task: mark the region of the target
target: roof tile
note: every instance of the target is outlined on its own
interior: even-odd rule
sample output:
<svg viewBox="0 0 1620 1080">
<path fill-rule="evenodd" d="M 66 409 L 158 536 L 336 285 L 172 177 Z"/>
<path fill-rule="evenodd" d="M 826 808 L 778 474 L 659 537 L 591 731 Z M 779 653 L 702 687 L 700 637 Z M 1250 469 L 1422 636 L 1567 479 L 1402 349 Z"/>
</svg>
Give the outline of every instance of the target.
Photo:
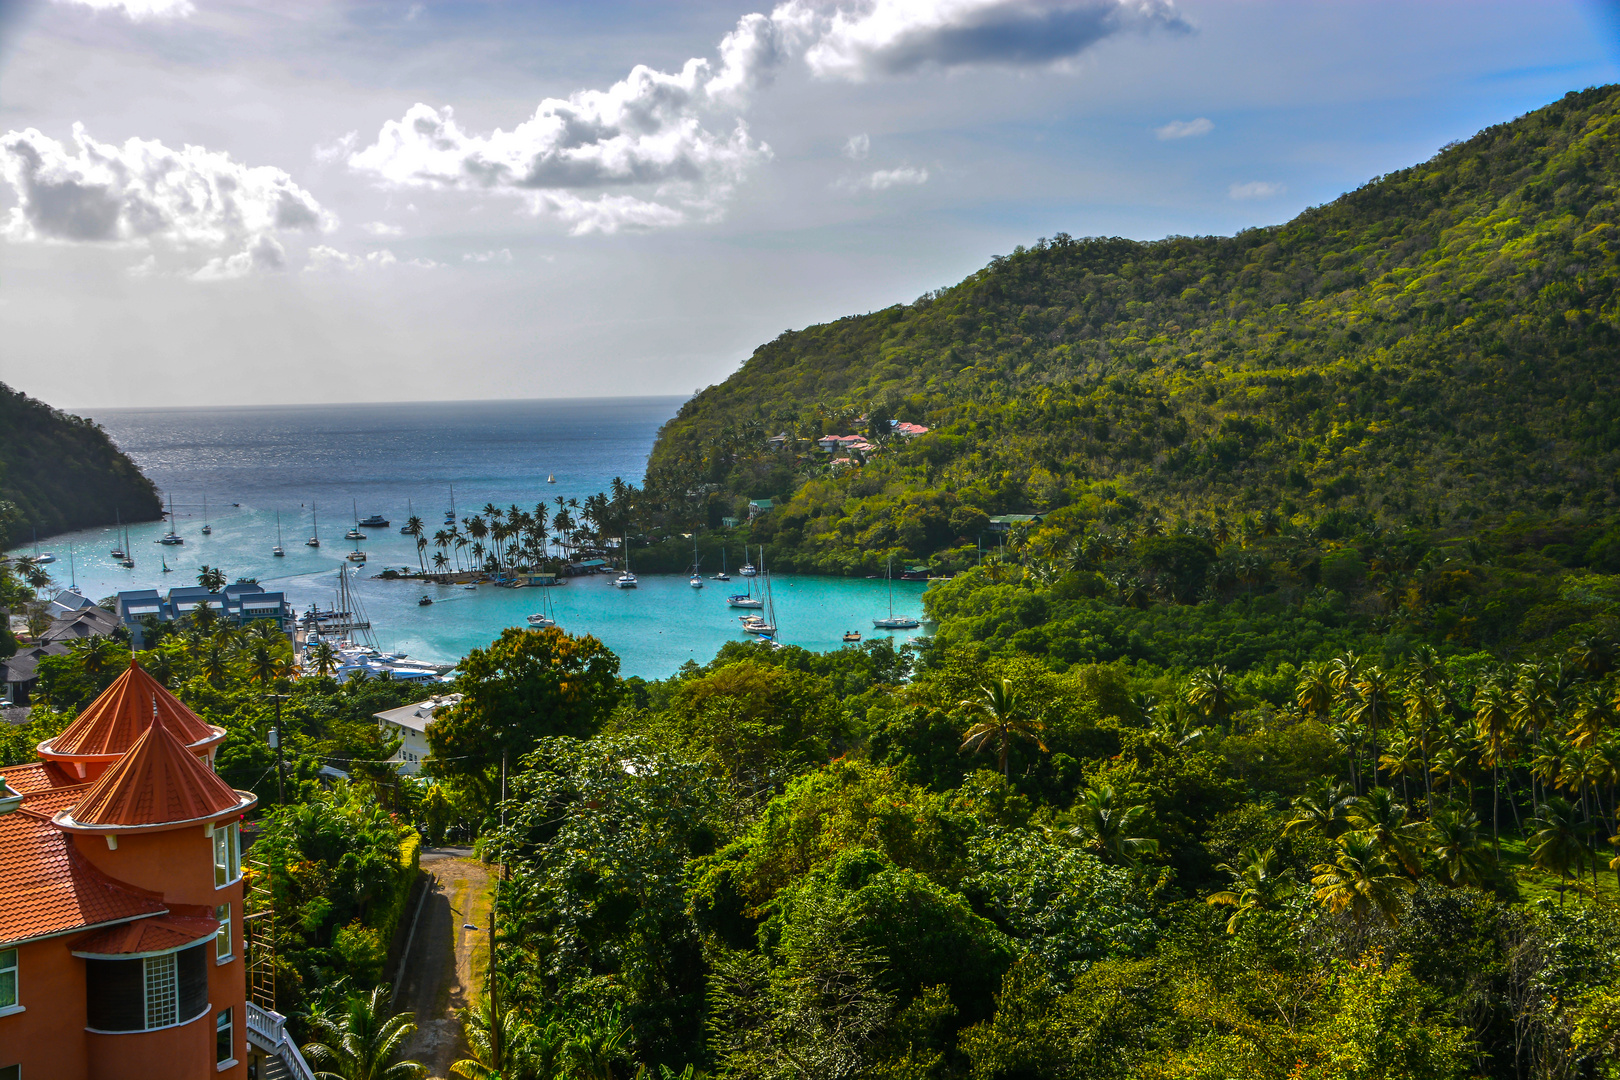
<svg viewBox="0 0 1620 1080">
<path fill-rule="evenodd" d="M 167 719 L 160 713 L 123 756 L 105 772 L 72 808 L 72 821 L 80 825 L 133 827 L 196 820 L 229 811 L 241 805 L 241 797 L 169 730 Z"/>
<path fill-rule="evenodd" d="M 0 922 L 0 945 L 165 911 L 160 895 L 115 881 L 99 871 L 74 850 L 71 838 L 34 813 L 20 811 L 0 816 Z"/>
<path fill-rule="evenodd" d="M 185 743 L 193 745 L 217 740 L 224 732 L 206 724 L 132 659 L 129 669 L 116 680 L 59 735 L 49 741 L 47 749 L 50 754 L 71 757 L 100 757 L 121 755 L 128 751 L 151 724 L 155 713 L 162 716 L 172 732 Z"/>
</svg>

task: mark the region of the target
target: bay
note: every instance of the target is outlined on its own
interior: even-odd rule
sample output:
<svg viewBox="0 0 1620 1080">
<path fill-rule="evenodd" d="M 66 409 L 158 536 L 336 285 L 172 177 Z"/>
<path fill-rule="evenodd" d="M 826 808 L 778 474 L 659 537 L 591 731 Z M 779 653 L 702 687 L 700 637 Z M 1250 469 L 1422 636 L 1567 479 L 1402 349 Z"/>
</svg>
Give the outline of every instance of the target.
<svg viewBox="0 0 1620 1080">
<path fill-rule="evenodd" d="M 124 569 L 109 554 L 117 539 L 111 527 L 55 536 L 40 547 L 57 555 L 53 576 L 96 600 L 127 589 L 194 585 L 200 565 L 209 565 L 287 593 L 297 608 L 331 604 L 351 543 L 342 537 L 356 519 L 378 513 L 391 520 L 388 529 L 365 529 L 368 562 L 349 575 L 381 646 L 434 662 L 452 663 L 549 603 L 563 630 L 595 635 L 621 656 L 622 674 L 662 679 L 688 660 L 707 662 L 725 641 L 747 639 L 725 597 L 746 584 L 740 577 L 691 589 L 684 575 L 642 575 L 638 590 L 614 590 L 606 576 L 586 577 L 552 589 L 473 589 L 376 580 L 385 567 L 417 569 L 415 542 L 397 531 L 411 510 L 434 532 L 452 503 L 463 518 L 488 504 L 532 510 L 542 500 L 554 511 L 556 497 L 584 500 L 619 477 L 639 485 L 656 433 L 685 400 L 675 397 L 211 408 L 99 410 L 92 416 L 172 501 L 184 547 L 158 547 L 166 522 L 129 526 L 135 569 Z M 889 611 L 889 587 L 881 580 L 772 575 L 781 641 L 819 651 L 839 648 L 846 629 L 872 637 L 871 620 Z M 893 582 L 894 613 L 920 617 L 923 583 Z M 278 512 L 285 557 L 273 557 Z M 313 549 L 303 543 L 317 527 L 322 545 Z"/>
</svg>

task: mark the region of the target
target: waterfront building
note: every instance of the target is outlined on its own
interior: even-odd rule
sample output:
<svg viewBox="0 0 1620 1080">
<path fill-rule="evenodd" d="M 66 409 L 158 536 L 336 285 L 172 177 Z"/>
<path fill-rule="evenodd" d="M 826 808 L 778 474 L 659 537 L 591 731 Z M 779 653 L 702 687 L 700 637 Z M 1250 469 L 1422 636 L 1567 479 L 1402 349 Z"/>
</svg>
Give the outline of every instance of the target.
<svg viewBox="0 0 1620 1080">
<path fill-rule="evenodd" d="M 62 733 L 40 744 L 35 763 L 0 769 L 0 1077 L 64 1080 L 248 1080 L 250 1060 L 264 1077 L 271 1058 L 292 1066 L 281 1016 L 248 1000 L 240 823 L 257 798 L 229 787 L 213 770 L 213 756 L 227 733 L 206 723 L 134 663 Z"/>
<path fill-rule="evenodd" d="M 449 694 L 374 714 L 384 738 L 401 740 L 400 749 L 388 760 L 403 774 L 415 776 L 430 753 L 427 732 L 438 710 L 460 703 L 461 694 Z"/>
<path fill-rule="evenodd" d="M 239 582 L 227 586 L 217 594 L 201 586 L 175 587 L 164 597 L 153 589 L 121 591 L 116 595 L 116 615 L 129 631 L 133 648 L 146 648 L 144 620 L 150 617 L 164 623 L 173 622 L 206 606 L 228 622 L 241 626 L 260 620 L 273 620 L 291 640 L 294 628 L 294 610 L 284 593 L 267 591 L 257 583 Z"/>
</svg>

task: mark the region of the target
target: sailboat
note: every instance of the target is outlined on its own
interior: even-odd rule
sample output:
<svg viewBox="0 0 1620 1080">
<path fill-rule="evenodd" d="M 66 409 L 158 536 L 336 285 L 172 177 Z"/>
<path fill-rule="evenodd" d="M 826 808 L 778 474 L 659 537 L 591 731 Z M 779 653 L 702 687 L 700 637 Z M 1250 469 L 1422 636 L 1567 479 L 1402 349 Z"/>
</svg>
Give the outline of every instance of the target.
<svg viewBox="0 0 1620 1080">
<path fill-rule="evenodd" d="M 358 546 L 358 541 L 365 539 L 365 534 L 359 529 L 359 521 L 357 509 L 357 501 L 352 501 L 353 507 L 355 524 L 345 535 L 345 539 L 356 541 Z"/>
<path fill-rule="evenodd" d="M 758 571 L 755 566 L 747 560 L 747 548 L 745 544 L 745 562 L 739 571 L 740 575 L 746 577 L 755 577 Z"/>
<path fill-rule="evenodd" d="M 529 627 L 535 629 L 545 629 L 557 626 L 555 615 L 550 596 L 551 589 L 543 589 L 542 594 L 542 612 L 529 615 L 526 620 Z"/>
<path fill-rule="evenodd" d="M 550 484 L 556 484 L 556 479 L 554 474 L 548 474 L 547 483 Z"/>
<path fill-rule="evenodd" d="M 162 562 L 162 573 L 169 573 L 174 571 L 166 565 L 166 558 L 160 557 Z"/>
<path fill-rule="evenodd" d="M 750 580 L 746 593 L 729 595 L 727 602 L 729 607 L 741 609 L 761 609 L 765 606 L 762 598 L 756 598 L 753 594 L 752 582 Z M 753 568 L 751 564 L 746 567 L 748 573 L 744 576 L 753 577 Z M 745 559 L 747 557 L 745 544 Z"/>
<path fill-rule="evenodd" d="M 35 553 L 33 557 L 33 561 L 35 565 L 44 565 L 56 562 L 56 557 L 53 553 L 40 551 L 37 536 L 37 528 L 34 532 L 34 545 Z"/>
<path fill-rule="evenodd" d="M 121 513 L 115 508 L 115 547 L 109 552 L 112 558 L 121 561 L 126 557 L 126 549 L 123 536 L 123 528 L 121 522 Z"/>
<path fill-rule="evenodd" d="M 320 542 L 318 536 L 318 521 L 315 504 L 312 502 L 311 506 L 312 512 L 312 534 L 306 542 L 306 546 L 316 548 L 320 547 Z"/>
<path fill-rule="evenodd" d="M 763 616 L 751 615 L 741 617 L 744 632 L 753 634 L 773 643 L 777 628 L 773 594 L 768 574 L 763 573 L 763 547 L 761 550 L 762 592 L 767 613 Z"/>
<path fill-rule="evenodd" d="M 726 573 L 725 564 L 725 548 L 722 546 L 722 566 L 721 571 L 714 576 L 713 580 L 726 582 L 730 582 L 730 576 Z"/>
<path fill-rule="evenodd" d="M 697 536 L 695 530 L 693 534 L 694 554 L 694 561 L 690 578 L 689 579 L 689 586 L 694 589 L 702 589 L 704 584 L 699 572 L 699 560 L 697 546 Z"/>
<path fill-rule="evenodd" d="M 457 516 L 455 510 L 453 484 L 449 486 L 450 507 L 445 513 L 444 525 L 454 525 L 457 521 Z"/>
<path fill-rule="evenodd" d="M 121 554 L 120 564 L 127 569 L 134 569 L 135 563 L 132 554 L 130 543 L 126 527 L 123 545 L 124 550 Z"/>
<path fill-rule="evenodd" d="M 156 542 L 165 546 L 176 546 L 184 544 L 184 539 L 177 533 L 171 493 L 169 500 L 168 516 L 170 520 L 170 531 Z"/>
<path fill-rule="evenodd" d="M 278 557 L 283 557 L 285 554 L 282 544 L 282 535 L 278 509 L 276 513 L 277 531 L 277 542 L 272 551 L 272 555 Z"/>
<path fill-rule="evenodd" d="M 624 570 L 614 581 L 615 587 L 621 589 L 633 589 L 638 587 L 638 578 L 630 571 L 627 538 L 622 537 L 621 542 L 624 552 Z"/>
<path fill-rule="evenodd" d="M 211 525 L 208 521 L 206 498 L 206 494 L 203 497 L 203 508 L 204 524 L 201 530 L 202 535 L 211 535 Z"/>
<path fill-rule="evenodd" d="M 873 624 L 875 629 L 890 630 L 913 629 L 920 627 L 920 622 L 915 619 L 904 617 L 895 617 L 893 607 L 892 556 L 887 563 L 886 577 L 888 581 L 889 603 L 889 614 L 887 618 L 874 619 Z"/>
<path fill-rule="evenodd" d="M 410 518 L 414 517 L 414 508 L 411 500 L 408 498 L 408 507 L 407 522 L 399 528 L 400 535 L 411 535 L 411 531 Z"/>
</svg>

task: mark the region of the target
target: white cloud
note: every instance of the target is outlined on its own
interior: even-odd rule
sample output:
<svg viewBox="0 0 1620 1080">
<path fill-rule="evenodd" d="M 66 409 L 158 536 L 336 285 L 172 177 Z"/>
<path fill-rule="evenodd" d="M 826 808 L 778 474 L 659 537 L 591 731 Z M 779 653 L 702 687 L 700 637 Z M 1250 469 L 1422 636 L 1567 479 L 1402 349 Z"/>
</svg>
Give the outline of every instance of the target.
<svg viewBox="0 0 1620 1080">
<path fill-rule="evenodd" d="M 803 18 L 789 14 L 780 19 L 746 15 L 719 45 L 719 67 L 705 59 L 691 59 L 675 74 L 640 65 L 606 91 L 586 90 L 540 102 L 533 115 L 509 131 L 498 128 L 487 134 L 468 131 L 458 123 L 451 108 L 416 104 L 398 120 L 385 121 L 372 144 L 347 154 L 347 165 L 389 187 L 486 191 L 523 196 L 532 213 L 558 218 L 575 234 L 671 226 L 694 219 L 713 220 L 735 186 L 752 167 L 771 156 L 769 147 L 752 139 L 738 112 L 752 91 L 766 84 L 794 46 Z"/>
<path fill-rule="evenodd" d="M 835 186 L 848 190 L 869 191 L 882 191 L 899 186 L 918 186 L 927 182 L 929 175 L 926 169 L 907 166 L 903 166 L 892 169 L 875 171 L 862 177 L 840 181 Z"/>
<path fill-rule="evenodd" d="M 308 250 L 309 261 L 304 268 L 305 272 L 354 272 L 383 269 L 396 266 L 418 269 L 435 269 L 444 265 L 430 259 L 416 258 L 402 262 L 391 250 L 384 248 L 361 255 L 352 254 L 326 245 L 315 245 Z"/>
<path fill-rule="evenodd" d="M 153 277 L 157 272 L 155 255 L 148 254 L 145 258 L 138 263 L 127 268 L 126 272 L 130 277 L 139 279 Z"/>
<path fill-rule="evenodd" d="M 1231 198 L 1239 200 L 1260 199 L 1269 198 L 1283 193 L 1286 189 L 1284 185 L 1278 183 L 1254 181 L 1245 183 L 1231 185 L 1229 192 Z"/>
<path fill-rule="evenodd" d="M 1125 32 L 1160 30 L 1183 32 L 1191 29 L 1168 0 L 867 0 L 850 8 L 840 8 L 817 26 L 820 33 L 805 55 L 812 72 L 821 77 L 861 80 L 878 76 L 907 74 L 926 68 L 949 69 L 968 66 L 1044 67 L 1063 64 L 1103 39 Z M 776 9 L 779 15 L 805 10 L 799 0 Z"/>
<path fill-rule="evenodd" d="M 848 159 L 858 161 L 863 160 L 868 156 L 870 149 L 870 138 L 866 133 L 861 133 L 850 136 L 845 145 L 843 152 Z"/>
<path fill-rule="evenodd" d="M 465 253 L 462 257 L 463 262 L 480 263 L 489 263 L 493 262 L 510 263 L 514 260 L 509 249 L 503 249 L 474 253 Z"/>
<path fill-rule="evenodd" d="M 1201 117 L 1186 121 L 1174 120 L 1154 130 L 1159 140 L 1170 140 L 1201 136 L 1213 131 L 1214 123 L 1206 118 Z"/>
<path fill-rule="evenodd" d="M 281 244 L 272 236 L 261 235 L 252 239 L 242 251 L 233 255 L 216 257 L 210 260 L 190 276 L 192 280 L 202 282 L 232 280 L 245 277 L 256 271 L 279 271 L 285 269 L 285 252 Z"/>
<path fill-rule="evenodd" d="M 60 3 L 84 7 L 99 11 L 117 11 L 132 19 L 183 17 L 193 14 L 195 9 L 190 0 L 56 0 Z"/>
<path fill-rule="evenodd" d="M 311 195 L 277 167 L 242 165 L 227 154 L 189 145 L 175 151 L 156 141 L 131 138 L 121 145 L 97 142 L 75 123 L 72 149 L 32 128 L 0 135 L 0 176 L 13 187 L 17 201 L 0 227 L 0 235 L 17 242 L 99 243 L 147 246 L 162 244 L 179 249 L 242 249 L 235 254 L 213 258 L 194 275 L 199 281 L 241 276 L 255 269 L 277 269 L 281 264 L 281 247 L 272 234 L 292 230 L 319 231 L 336 223 Z"/>
<path fill-rule="evenodd" d="M 373 236 L 380 237 L 398 237 L 404 235 L 405 231 L 403 227 L 378 221 L 361 224 L 361 229 Z"/>
</svg>

